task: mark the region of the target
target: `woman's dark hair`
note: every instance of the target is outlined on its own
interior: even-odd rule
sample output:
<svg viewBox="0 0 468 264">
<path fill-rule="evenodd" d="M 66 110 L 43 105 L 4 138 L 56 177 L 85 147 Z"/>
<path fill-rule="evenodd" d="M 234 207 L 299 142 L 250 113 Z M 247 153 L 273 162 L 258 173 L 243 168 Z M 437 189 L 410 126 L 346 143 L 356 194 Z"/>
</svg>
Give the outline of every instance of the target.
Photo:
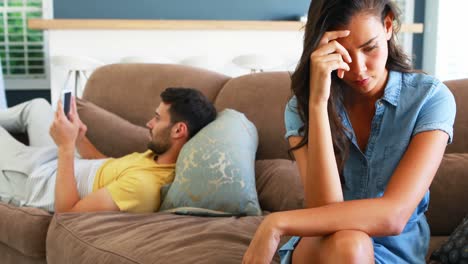
<svg viewBox="0 0 468 264">
<path fill-rule="evenodd" d="M 399 10 L 395 3 L 390 0 L 313 0 L 308 11 L 308 18 L 305 28 L 303 52 L 297 67 L 291 77 L 291 86 L 293 93 L 297 98 L 298 106 L 297 110 L 304 124 L 299 130 L 305 134 L 300 142 L 289 150 L 290 153 L 295 150 L 300 148 L 308 143 L 308 134 L 309 132 L 308 121 L 309 110 L 308 112 L 310 69 L 310 58 L 313 51 L 318 47 L 320 40 L 325 32 L 340 29 L 346 27 L 355 15 L 364 13 L 376 16 L 380 18 L 383 25 L 385 17 L 390 14 L 393 18 L 393 33 L 388 43 L 388 58 L 386 64 L 386 69 L 404 72 L 411 72 L 412 68 L 409 58 L 402 50 L 397 43 L 396 35 L 400 29 Z M 328 112 L 335 156 L 338 168 L 341 173 L 349 153 L 349 142 L 346 136 L 346 129 L 343 125 L 340 118 L 337 107 L 338 103 L 343 102 L 343 87 L 345 84 L 333 71 L 330 91 L 330 95 L 328 103 Z"/>
<path fill-rule="evenodd" d="M 193 137 L 201 129 L 216 118 L 217 113 L 215 108 L 211 102 L 198 90 L 190 88 L 166 88 L 160 95 L 163 102 L 170 105 L 169 111 L 172 123 L 180 122 L 184 122 L 187 124 L 189 133 L 189 138 Z"/>
</svg>

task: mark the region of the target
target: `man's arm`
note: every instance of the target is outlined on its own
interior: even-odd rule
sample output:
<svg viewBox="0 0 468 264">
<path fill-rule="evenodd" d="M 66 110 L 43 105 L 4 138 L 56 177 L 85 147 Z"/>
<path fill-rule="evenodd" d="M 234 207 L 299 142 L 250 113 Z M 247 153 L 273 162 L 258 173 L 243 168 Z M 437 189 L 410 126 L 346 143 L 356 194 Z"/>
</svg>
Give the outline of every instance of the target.
<svg viewBox="0 0 468 264">
<path fill-rule="evenodd" d="M 58 145 L 58 163 L 56 183 L 55 190 L 55 212 L 63 212 L 64 209 L 72 207 L 79 199 L 76 181 L 74 175 L 74 146 L 70 145 L 66 146 L 62 145 Z M 57 118 L 51 128 L 51 135 L 55 135 L 52 129 L 57 130 L 58 122 Z"/>
<path fill-rule="evenodd" d="M 76 146 L 79 153 L 83 159 L 99 159 L 108 158 L 107 156 L 100 152 L 88 138 L 83 134 L 81 137 L 80 135 L 76 145 Z"/>
<path fill-rule="evenodd" d="M 117 205 L 113 200 L 109 192 L 106 188 L 102 188 L 94 192 L 80 200 L 71 208 L 67 212 L 86 212 L 107 211 L 120 211 L 120 209 Z"/>
<path fill-rule="evenodd" d="M 78 191 L 76 181 L 74 175 L 74 155 L 76 142 L 80 128 L 80 123 L 76 118 L 77 114 L 75 101 L 72 97 L 72 104 L 69 116 L 69 121 L 62 110 L 62 103 L 59 101 L 57 110 L 55 114 L 55 118 L 50 129 L 50 133 L 54 141 L 58 147 L 58 161 L 57 176 L 55 190 L 55 212 L 59 213 L 75 211 L 75 212 L 96 211 L 118 211 L 120 210 L 113 201 L 111 195 L 105 188 L 93 193 L 81 200 Z"/>
<path fill-rule="evenodd" d="M 113 200 L 108 190 L 104 188 L 90 194 L 82 199 L 80 199 L 74 174 L 74 148 L 59 147 L 58 158 L 58 166 L 55 190 L 55 212 L 59 213 L 66 212 L 80 212 L 103 211 L 121 211 Z"/>
</svg>

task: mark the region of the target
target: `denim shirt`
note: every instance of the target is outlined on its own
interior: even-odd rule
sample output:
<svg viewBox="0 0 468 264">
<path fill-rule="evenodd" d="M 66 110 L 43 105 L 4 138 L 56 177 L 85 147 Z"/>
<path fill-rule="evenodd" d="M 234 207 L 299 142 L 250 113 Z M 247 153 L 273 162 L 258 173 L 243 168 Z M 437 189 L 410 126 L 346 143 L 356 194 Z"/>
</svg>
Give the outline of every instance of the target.
<svg viewBox="0 0 468 264">
<path fill-rule="evenodd" d="M 345 108 L 342 104 L 338 106 L 340 116 L 344 125 L 349 130 L 346 134 L 351 143 L 349 155 L 344 167 L 343 174 L 346 183 L 342 186 L 344 199 L 348 200 L 381 197 L 392 175 L 405 152 L 413 136 L 423 131 L 440 130 L 448 134 L 449 138 L 448 143 L 452 142 L 454 120 L 456 109 L 454 97 L 448 88 L 438 80 L 431 76 L 417 73 L 405 73 L 390 71 L 383 97 L 377 100 L 375 104 L 375 114 L 372 121 L 370 134 L 367 146 L 363 153 L 358 146 L 357 141 Z M 304 136 L 298 132 L 303 125 L 297 110 L 297 100 L 294 96 L 287 104 L 285 111 L 286 139 L 290 136 Z M 427 210 L 429 201 L 429 190 L 425 195 L 412 215 L 409 222 L 415 221 Z"/>
</svg>

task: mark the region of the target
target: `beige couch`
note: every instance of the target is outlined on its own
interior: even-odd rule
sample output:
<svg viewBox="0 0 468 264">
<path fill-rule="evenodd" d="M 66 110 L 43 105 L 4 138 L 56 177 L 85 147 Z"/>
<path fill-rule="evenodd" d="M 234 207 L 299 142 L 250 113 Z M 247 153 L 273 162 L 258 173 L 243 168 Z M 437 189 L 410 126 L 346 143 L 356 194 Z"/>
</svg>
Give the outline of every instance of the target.
<svg viewBox="0 0 468 264">
<path fill-rule="evenodd" d="M 260 203 L 264 212 L 300 208 L 303 196 L 298 173 L 294 163 L 289 160 L 284 133 L 283 113 L 285 104 L 290 96 L 289 74 L 285 72 L 261 73 L 232 78 L 204 70 L 177 65 L 128 64 L 106 66 L 97 70 L 88 81 L 84 95 L 85 100 L 79 104 L 80 115 L 89 127 L 88 136 L 106 155 L 121 156 L 130 152 L 145 150 L 147 134 L 144 124 L 152 117 L 154 110 L 160 99 L 159 94 L 163 88 L 184 86 L 198 88 L 214 102 L 217 109 L 232 108 L 242 112 L 256 125 L 259 135 L 259 143 L 256 166 L 256 180 Z M 221 218 L 206 218 L 174 215 L 166 213 L 134 214 L 108 212 L 94 213 L 68 213 L 51 215 L 41 210 L 32 208 L 20 208 L 0 203 L 0 263 L 211 263 L 240 263 L 252 236 L 263 217 Z M 454 144 L 449 146 L 441 166 L 431 187 L 431 204 L 427 214 L 432 232 L 430 252 L 448 236 L 467 213 L 468 182 L 468 140 L 464 137 L 468 132 L 468 115 L 463 104 L 468 98 L 468 79 L 447 82 L 458 102 Z"/>
</svg>

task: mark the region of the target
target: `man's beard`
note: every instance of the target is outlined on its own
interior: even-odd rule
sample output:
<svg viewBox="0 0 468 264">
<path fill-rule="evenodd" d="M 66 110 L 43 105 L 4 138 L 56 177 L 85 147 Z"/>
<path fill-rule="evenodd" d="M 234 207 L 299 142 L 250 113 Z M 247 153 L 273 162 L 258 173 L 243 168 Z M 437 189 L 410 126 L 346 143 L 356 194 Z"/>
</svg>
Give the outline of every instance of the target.
<svg viewBox="0 0 468 264">
<path fill-rule="evenodd" d="M 170 138 L 170 127 L 161 130 L 159 134 L 153 139 L 148 143 L 148 149 L 152 150 L 156 155 L 161 155 L 168 151 L 171 147 Z"/>
</svg>

